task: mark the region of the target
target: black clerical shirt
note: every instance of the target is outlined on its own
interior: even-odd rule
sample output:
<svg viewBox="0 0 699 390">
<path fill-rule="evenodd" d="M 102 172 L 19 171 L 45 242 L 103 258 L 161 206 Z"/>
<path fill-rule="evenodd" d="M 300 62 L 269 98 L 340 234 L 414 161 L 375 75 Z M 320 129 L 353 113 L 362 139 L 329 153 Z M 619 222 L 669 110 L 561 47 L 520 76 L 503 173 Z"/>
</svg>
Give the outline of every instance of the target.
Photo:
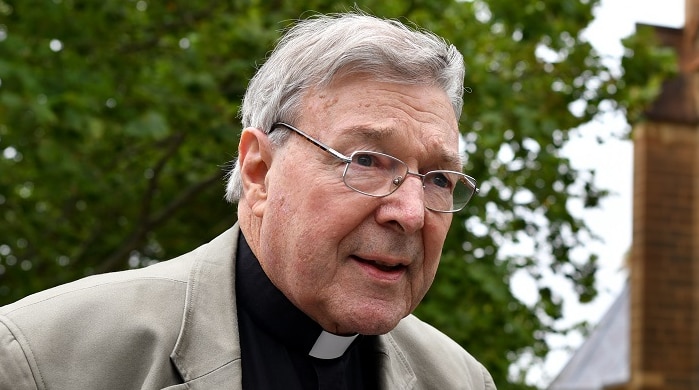
<svg viewBox="0 0 699 390">
<path fill-rule="evenodd" d="M 242 360 L 242 383 L 245 390 L 303 389 L 338 390 L 373 389 L 378 388 L 375 347 L 376 337 L 358 335 L 341 356 L 333 359 L 321 359 L 310 356 L 310 352 L 323 330 L 319 325 L 292 304 L 272 283 L 262 269 L 241 232 L 239 238 L 236 265 L 236 292 Z"/>
</svg>

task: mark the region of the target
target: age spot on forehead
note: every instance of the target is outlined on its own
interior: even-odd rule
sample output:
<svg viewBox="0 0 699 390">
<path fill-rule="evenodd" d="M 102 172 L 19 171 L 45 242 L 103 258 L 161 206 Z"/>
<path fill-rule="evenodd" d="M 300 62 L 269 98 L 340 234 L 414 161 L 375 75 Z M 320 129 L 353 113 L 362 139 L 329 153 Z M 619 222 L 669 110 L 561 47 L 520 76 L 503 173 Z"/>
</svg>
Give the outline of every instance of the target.
<svg viewBox="0 0 699 390">
<path fill-rule="evenodd" d="M 326 91 L 322 91 L 315 93 L 315 91 L 310 91 L 307 97 L 306 101 L 309 108 L 316 107 L 323 110 L 327 110 L 337 104 L 339 99 L 336 95 L 332 94 L 328 94 Z"/>
</svg>

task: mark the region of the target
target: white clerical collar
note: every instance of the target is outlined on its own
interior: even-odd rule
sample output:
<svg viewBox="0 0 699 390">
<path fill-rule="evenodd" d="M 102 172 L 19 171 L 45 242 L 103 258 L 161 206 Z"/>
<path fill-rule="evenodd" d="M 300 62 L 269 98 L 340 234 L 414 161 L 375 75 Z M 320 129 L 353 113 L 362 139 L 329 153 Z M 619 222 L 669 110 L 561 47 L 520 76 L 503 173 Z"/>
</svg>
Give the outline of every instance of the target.
<svg viewBox="0 0 699 390">
<path fill-rule="evenodd" d="M 321 359 L 334 359 L 342 356 L 358 335 L 348 336 L 340 336 L 324 331 L 322 331 L 311 350 L 309 353 L 310 356 Z"/>
</svg>

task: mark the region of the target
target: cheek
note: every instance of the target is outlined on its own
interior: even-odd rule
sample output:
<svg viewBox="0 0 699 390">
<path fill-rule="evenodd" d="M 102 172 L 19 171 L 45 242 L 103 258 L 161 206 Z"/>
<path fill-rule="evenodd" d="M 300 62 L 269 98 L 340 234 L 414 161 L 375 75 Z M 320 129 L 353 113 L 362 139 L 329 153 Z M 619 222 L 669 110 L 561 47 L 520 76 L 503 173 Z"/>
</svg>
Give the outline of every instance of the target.
<svg viewBox="0 0 699 390">
<path fill-rule="evenodd" d="M 427 223 L 423 231 L 423 240 L 425 252 L 423 276 L 429 287 L 434 278 L 438 268 L 442 252 L 443 246 L 451 221 L 451 214 L 438 214 L 436 219 Z"/>
<path fill-rule="evenodd" d="M 374 205 L 371 198 L 353 191 L 344 184 L 341 172 L 321 171 L 315 178 L 308 180 L 301 186 L 295 185 L 300 189 L 295 199 L 298 206 L 297 216 L 311 224 L 319 225 L 318 229 L 321 236 L 331 236 L 339 238 L 357 225 L 370 214 Z"/>
<path fill-rule="evenodd" d="M 284 249 L 285 253 L 301 258 L 312 259 L 319 256 L 335 255 L 338 251 L 340 242 L 361 224 L 371 213 L 371 204 L 367 203 L 367 198 L 348 189 L 342 182 L 338 183 L 316 180 L 309 186 L 279 186 L 270 192 L 269 207 L 263 219 L 263 224 L 266 228 L 262 238 L 270 245 L 285 246 L 274 250 Z"/>
<path fill-rule="evenodd" d="M 425 246 L 426 258 L 430 258 L 433 256 L 439 259 L 452 219 L 452 214 L 441 214 L 429 212 L 425 221 L 425 225 L 423 229 L 423 241 Z"/>
</svg>

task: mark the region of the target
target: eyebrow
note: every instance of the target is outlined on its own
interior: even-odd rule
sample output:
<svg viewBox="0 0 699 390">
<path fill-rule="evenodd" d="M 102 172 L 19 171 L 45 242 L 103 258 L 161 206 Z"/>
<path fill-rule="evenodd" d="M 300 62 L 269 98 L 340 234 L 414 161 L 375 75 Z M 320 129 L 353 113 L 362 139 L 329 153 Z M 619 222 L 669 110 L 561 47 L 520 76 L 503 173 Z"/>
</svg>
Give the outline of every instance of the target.
<svg viewBox="0 0 699 390">
<path fill-rule="evenodd" d="M 351 138 L 369 139 L 369 140 L 377 142 L 386 142 L 392 139 L 400 138 L 397 134 L 399 130 L 395 128 L 389 127 L 370 128 L 363 126 L 355 126 L 348 128 L 346 133 Z M 461 172 L 463 169 L 463 160 L 458 153 L 452 152 L 444 148 L 438 148 L 440 149 L 431 153 L 439 157 L 439 161 L 443 162 L 448 169 Z"/>
<path fill-rule="evenodd" d="M 449 152 L 445 150 L 441 150 L 441 160 L 445 161 L 448 169 L 457 171 L 462 172 L 464 168 L 464 161 L 459 154 Z"/>
</svg>

